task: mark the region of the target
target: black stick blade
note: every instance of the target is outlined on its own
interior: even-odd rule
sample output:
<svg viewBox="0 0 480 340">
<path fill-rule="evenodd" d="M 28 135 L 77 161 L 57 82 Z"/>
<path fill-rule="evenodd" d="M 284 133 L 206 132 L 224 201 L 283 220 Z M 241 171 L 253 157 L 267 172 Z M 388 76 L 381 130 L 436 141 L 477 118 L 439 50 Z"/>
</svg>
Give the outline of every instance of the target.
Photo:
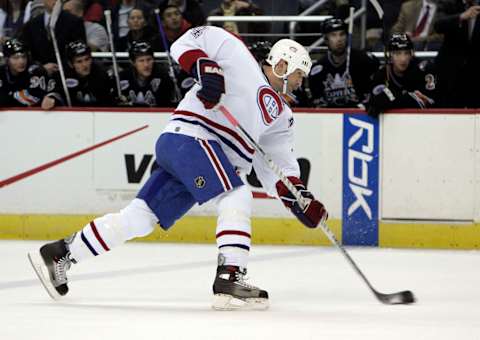
<svg viewBox="0 0 480 340">
<path fill-rule="evenodd" d="M 403 292 L 399 292 L 390 294 L 385 294 L 377 292 L 375 292 L 376 297 L 382 302 L 382 303 L 391 305 L 396 304 L 410 304 L 415 303 L 416 299 L 414 295 L 411 291 L 401 291 Z"/>
</svg>

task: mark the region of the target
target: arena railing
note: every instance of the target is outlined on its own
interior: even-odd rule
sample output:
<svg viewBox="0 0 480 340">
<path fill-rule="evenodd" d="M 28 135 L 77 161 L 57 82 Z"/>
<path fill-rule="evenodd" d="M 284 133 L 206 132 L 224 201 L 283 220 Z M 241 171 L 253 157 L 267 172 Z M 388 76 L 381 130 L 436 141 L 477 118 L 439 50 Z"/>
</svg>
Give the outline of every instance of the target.
<svg viewBox="0 0 480 340">
<path fill-rule="evenodd" d="M 421 59 L 428 59 L 434 58 L 438 55 L 436 51 L 416 51 L 415 56 Z M 106 58 L 111 59 L 113 53 L 109 52 L 93 52 L 92 55 L 95 58 L 100 58 L 98 59 Z M 126 61 L 128 60 L 128 52 L 116 52 L 116 56 L 119 60 Z M 164 59 L 166 60 L 166 52 L 155 52 L 154 57 L 161 60 Z M 370 52 L 375 56 L 380 59 L 384 59 L 384 52 Z M 327 49 L 324 47 L 318 47 L 312 50 L 319 51 L 324 51 Z M 0 53 L 0 57 L 4 57 L 2 53 Z"/>
</svg>

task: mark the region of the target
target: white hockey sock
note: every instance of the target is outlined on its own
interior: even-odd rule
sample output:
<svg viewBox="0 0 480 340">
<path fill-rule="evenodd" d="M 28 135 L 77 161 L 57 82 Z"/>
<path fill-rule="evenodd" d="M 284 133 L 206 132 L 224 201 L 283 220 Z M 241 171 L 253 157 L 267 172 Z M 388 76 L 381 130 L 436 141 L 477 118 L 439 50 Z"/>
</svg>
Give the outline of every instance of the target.
<svg viewBox="0 0 480 340">
<path fill-rule="evenodd" d="M 152 232 L 157 221 L 156 217 L 143 200 L 138 199 L 134 199 L 129 205 L 118 213 L 108 214 L 95 219 L 74 235 L 72 240 L 67 242 L 72 258 L 77 262 L 102 254 L 126 242 L 126 241 L 136 237 L 146 236 Z"/>
<path fill-rule="evenodd" d="M 230 192 L 224 193 L 218 202 L 218 210 L 219 214 L 217 222 L 216 235 L 216 240 L 219 251 L 223 256 L 225 261 L 224 265 L 234 265 L 246 268 L 248 261 L 248 256 L 251 244 L 251 224 L 250 220 L 252 195 L 250 191 L 245 185 Z"/>
</svg>

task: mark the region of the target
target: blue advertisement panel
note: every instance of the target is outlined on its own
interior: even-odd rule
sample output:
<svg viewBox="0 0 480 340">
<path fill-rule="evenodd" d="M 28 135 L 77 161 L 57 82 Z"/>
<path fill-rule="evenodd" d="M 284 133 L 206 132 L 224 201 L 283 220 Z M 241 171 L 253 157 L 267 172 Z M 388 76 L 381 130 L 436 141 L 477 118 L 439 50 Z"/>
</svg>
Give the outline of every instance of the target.
<svg viewBox="0 0 480 340">
<path fill-rule="evenodd" d="M 364 114 L 344 114 L 343 125 L 343 180 L 342 223 L 342 244 L 347 245 L 378 246 L 378 232 L 379 172 L 379 121 Z"/>
</svg>

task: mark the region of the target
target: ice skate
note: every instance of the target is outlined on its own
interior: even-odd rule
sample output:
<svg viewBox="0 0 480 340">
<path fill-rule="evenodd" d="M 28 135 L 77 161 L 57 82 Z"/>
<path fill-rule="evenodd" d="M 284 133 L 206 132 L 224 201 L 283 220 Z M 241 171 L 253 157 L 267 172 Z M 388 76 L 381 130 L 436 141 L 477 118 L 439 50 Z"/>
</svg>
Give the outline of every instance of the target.
<svg viewBox="0 0 480 340">
<path fill-rule="evenodd" d="M 52 299 L 56 300 L 68 293 L 67 279 L 66 272 L 70 267 L 72 262 L 65 240 L 59 240 L 42 246 L 39 251 L 28 253 L 28 257 L 30 262 L 38 277 Z"/>
<path fill-rule="evenodd" d="M 217 272 L 213 287 L 214 298 L 213 301 L 212 308 L 216 310 L 234 310 L 243 309 L 264 310 L 269 307 L 268 298 L 268 293 L 264 290 L 262 290 L 245 282 L 246 269 L 242 269 L 236 266 L 221 265 L 217 267 Z"/>
</svg>

